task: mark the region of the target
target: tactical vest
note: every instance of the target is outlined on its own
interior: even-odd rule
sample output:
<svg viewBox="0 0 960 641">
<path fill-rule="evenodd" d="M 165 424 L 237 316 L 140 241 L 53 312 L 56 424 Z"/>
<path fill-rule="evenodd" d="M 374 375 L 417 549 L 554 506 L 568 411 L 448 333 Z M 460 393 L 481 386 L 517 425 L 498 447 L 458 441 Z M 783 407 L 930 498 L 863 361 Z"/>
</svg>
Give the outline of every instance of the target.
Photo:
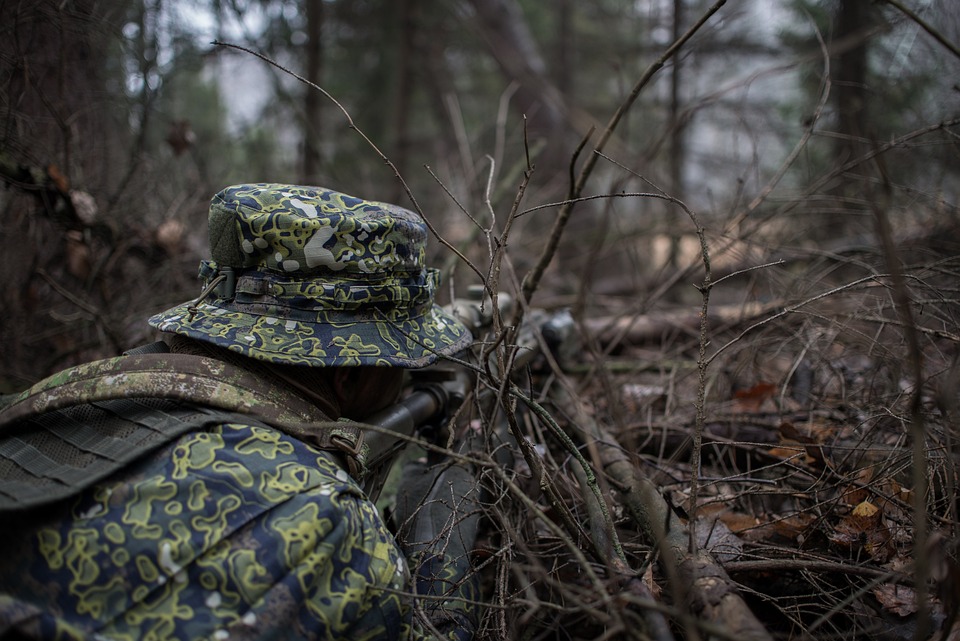
<svg viewBox="0 0 960 641">
<path fill-rule="evenodd" d="M 70 368 L 48 378 L 9 400 L 0 411 L 0 511 L 31 509 L 73 496 L 133 461 L 184 434 L 221 423 L 232 422 L 274 427 L 319 449 L 341 453 L 350 473 L 360 480 L 368 454 L 360 424 L 331 420 L 317 407 L 290 390 L 242 368 L 213 358 L 187 354 L 153 353 L 147 349 Z"/>
</svg>

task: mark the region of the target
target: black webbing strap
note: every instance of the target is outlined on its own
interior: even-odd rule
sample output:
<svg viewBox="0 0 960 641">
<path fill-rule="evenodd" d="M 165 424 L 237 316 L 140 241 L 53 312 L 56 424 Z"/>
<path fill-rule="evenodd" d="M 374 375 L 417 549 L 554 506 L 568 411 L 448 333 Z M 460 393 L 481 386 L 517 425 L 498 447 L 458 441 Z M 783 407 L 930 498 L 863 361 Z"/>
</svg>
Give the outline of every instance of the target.
<svg viewBox="0 0 960 641">
<path fill-rule="evenodd" d="M 170 353 L 170 347 L 165 341 L 158 341 L 135 347 L 124 352 L 123 351 L 123 356 L 148 354 L 166 353 Z"/>
<path fill-rule="evenodd" d="M 0 512 L 21 511 L 47 505 L 73 496 L 124 467 L 132 461 L 153 451 L 188 432 L 202 430 L 213 424 L 235 422 L 265 426 L 260 421 L 233 413 L 171 401 L 147 402 L 136 399 L 116 399 L 93 403 L 98 416 L 95 423 L 89 420 L 90 409 L 78 407 L 53 411 L 21 421 L 15 433 L 0 441 Z M 79 412 L 85 412 L 86 418 L 81 418 Z"/>
<path fill-rule="evenodd" d="M 82 364 L 48 378 L 20 394 L 0 410 L 0 498 L 0 509 L 17 506 L 21 489 L 32 506 L 49 490 L 56 496 L 69 496 L 69 489 L 52 489 L 59 485 L 89 486 L 88 474 L 99 480 L 133 458 L 189 430 L 201 429 L 216 417 L 231 417 L 233 422 L 269 426 L 322 450 L 339 453 L 350 473 L 359 481 L 367 472 L 366 462 L 379 453 L 365 442 L 365 426 L 356 423 L 330 420 L 320 408 L 279 382 L 266 380 L 250 370 L 211 358 L 187 354 L 166 353 L 166 345 L 144 348 L 146 352 Z M 61 451 L 80 452 L 87 454 L 64 468 L 64 461 L 52 453 Z M 113 432 L 106 435 L 99 425 L 105 419 L 95 411 L 105 412 L 116 419 Z M 48 487 L 40 493 L 21 485 Z M 163 404 L 164 411 L 157 411 L 158 403 Z"/>
</svg>

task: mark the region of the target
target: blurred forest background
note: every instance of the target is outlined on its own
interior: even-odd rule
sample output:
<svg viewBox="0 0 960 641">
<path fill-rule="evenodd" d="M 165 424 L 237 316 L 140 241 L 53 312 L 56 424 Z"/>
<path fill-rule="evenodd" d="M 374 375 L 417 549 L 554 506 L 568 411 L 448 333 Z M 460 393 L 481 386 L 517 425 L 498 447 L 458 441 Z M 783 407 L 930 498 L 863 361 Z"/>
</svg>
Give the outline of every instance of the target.
<svg viewBox="0 0 960 641">
<path fill-rule="evenodd" d="M 569 194 L 571 158 L 592 127 L 601 130 L 648 66 L 701 15 L 708 3 L 692 1 L 524 2 L 520 0 L 370 1 L 113 0 L 0 4 L 0 167 L 5 185 L 0 197 L 4 220 L 4 388 L 20 387 L 69 364 L 112 353 L 147 339 L 142 318 L 196 293 L 195 263 L 206 250 L 205 218 L 208 199 L 226 185 L 257 180 L 317 184 L 360 196 L 412 206 L 390 167 L 352 130 L 340 109 L 316 90 L 244 51 L 212 44 L 224 41 L 254 50 L 326 90 L 398 169 L 422 209 L 448 241 L 483 263 L 486 242 L 477 243 L 469 213 L 483 228 L 504 223 L 529 161 L 534 165 L 520 210 L 560 202 Z M 729 2 L 665 65 L 622 119 L 583 195 L 651 192 L 666 193 L 698 212 L 713 241 L 735 240 L 722 256 L 728 268 L 770 262 L 800 248 L 827 250 L 869 239 L 874 230 L 867 201 L 880 193 L 898 234 L 928 233 L 955 224 L 959 181 L 955 127 L 938 125 L 958 116 L 958 57 L 903 13 L 880 2 Z M 643 307 L 657 305 L 649 290 L 669 280 L 672 299 L 697 300 L 688 277 L 672 288 L 676 267 L 698 261 L 694 227 L 676 206 L 662 200 L 637 197 L 579 203 L 548 279 L 549 294 L 578 294 L 586 307 L 600 296 L 630 297 Z M 521 277 L 544 242 L 557 208 L 545 207 L 520 217 L 509 255 Z M 918 2 L 914 9 L 949 42 L 957 43 L 960 18 L 942 2 Z M 875 164 L 847 165 L 879 148 L 892 182 L 888 191 L 877 182 Z M 434 242 L 435 261 L 453 268 L 448 251 Z M 447 281 L 471 284 L 474 274 Z"/>
<path fill-rule="evenodd" d="M 0 208 L 3 223 L 0 393 L 16 391 L 65 366 L 111 355 L 152 339 L 145 317 L 197 295 L 196 267 L 206 250 L 206 214 L 210 196 L 231 183 L 269 181 L 313 184 L 421 210 L 445 242 L 431 242 L 431 261 L 445 271 L 444 302 L 491 273 L 488 284 L 513 295 L 544 255 L 559 214 L 570 214 L 554 256 L 528 293 L 536 306 L 571 309 L 585 346 L 573 362 L 580 416 L 600 423 L 675 504 L 727 528 L 739 546 L 727 564 L 765 628 L 778 637 L 911 638 L 916 605 L 888 585 L 912 589 L 915 528 L 945 549 L 920 572 L 938 625 L 956 615 L 960 598 L 936 572 L 960 584 L 956 485 L 960 256 L 960 14 L 952 1 L 742 0 L 722 4 L 671 56 L 664 55 L 713 5 L 702 0 L 40 0 L 0 2 Z M 546 554 L 543 532 L 526 532 L 521 520 L 501 529 L 530 545 L 511 556 L 512 569 L 493 590 L 500 606 L 482 628 L 491 639 L 557 634 L 588 638 L 603 630 L 650 630 L 628 624 L 630 608 L 591 604 L 585 593 L 565 594 L 566 609 L 544 607 L 549 595 L 506 585 L 534 575 L 552 596 L 572 580 L 529 558 Z M 848 520 L 865 501 L 882 513 L 884 538 Z M 571 505 L 582 483 L 562 457 L 550 463 Z M 649 548 L 637 540 L 622 548 L 631 567 L 647 568 Z M 690 490 L 687 482 L 702 453 L 704 485 Z M 798 575 L 772 590 L 769 573 L 784 569 Z M 816 577 L 779 559 L 819 567 Z M 877 570 L 843 571 L 844 563 Z"/>
</svg>

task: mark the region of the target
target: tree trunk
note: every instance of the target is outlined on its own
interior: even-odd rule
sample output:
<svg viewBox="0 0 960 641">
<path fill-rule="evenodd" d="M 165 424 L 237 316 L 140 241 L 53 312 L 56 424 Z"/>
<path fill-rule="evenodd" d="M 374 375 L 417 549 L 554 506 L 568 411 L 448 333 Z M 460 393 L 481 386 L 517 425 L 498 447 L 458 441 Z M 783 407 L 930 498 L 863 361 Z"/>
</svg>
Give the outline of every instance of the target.
<svg viewBox="0 0 960 641">
<path fill-rule="evenodd" d="M 400 29 L 395 62 L 394 109 L 394 152 L 392 158 L 395 165 L 401 175 L 406 175 L 409 163 L 409 158 L 412 145 L 410 126 L 411 99 L 414 93 L 414 77 L 417 61 L 415 44 L 419 31 L 418 9 L 419 5 L 418 0 L 398 0 L 396 5 L 397 19 Z M 388 196 L 394 202 L 400 202 L 403 190 L 398 182 L 394 182 L 394 193 Z"/>
<path fill-rule="evenodd" d="M 553 69 L 553 76 L 558 90 L 564 98 L 572 95 L 574 90 L 573 78 L 574 62 L 571 56 L 571 52 L 574 46 L 573 39 L 572 23 L 573 5 L 571 0 L 557 0 L 555 7 L 557 19 L 556 39 L 554 43 L 556 65 Z"/>
<path fill-rule="evenodd" d="M 684 140 L 685 124 L 682 119 L 680 94 L 681 82 L 681 66 L 682 56 L 673 56 L 670 78 L 669 130 L 671 134 L 669 165 L 671 195 L 681 200 L 685 200 L 683 178 L 683 168 L 685 151 Z M 683 32 L 682 28 L 683 16 L 683 0 L 673 0 L 672 40 L 677 41 Z M 669 261 L 670 267 L 676 267 L 678 263 L 680 236 L 675 232 L 671 237 Z"/>
<path fill-rule="evenodd" d="M 832 44 L 836 44 L 840 52 L 835 58 L 832 89 L 833 106 L 836 116 L 836 134 L 833 145 L 833 163 L 839 166 L 866 153 L 870 146 L 866 141 L 869 115 L 868 108 L 868 42 L 866 34 L 874 24 L 873 15 L 868 0 L 839 0 L 835 8 Z M 838 199 L 837 209 L 842 215 L 829 214 L 821 227 L 826 239 L 844 235 L 849 232 L 852 217 L 843 215 L 843 210 L 849 208 L 849 197 L 859 198 L 862 185 L 858 181 L 842 179 L 830 193 Z"/>
<path fill-rule="evenodd" d="M 561 94 L 549 79 L 547 66 L 528 26 L 522 10 L 516 0 L 470 0 L 476 16 L 478 26 L 492 54 L 506 77 L 519 85 L 515 98 L 517 108 L 527 119 L 527 130 L 532 140 L 541 139 L 549 143 L 561 140 L 565 121 Z M 542 156 L 548 161 L 555 156 L 549 148 Z M 565 163 L 566 159 L 553 158 Z"/>
<path fill-rule="evenodd" d="M 865 150 L 863 141 L 868 115 L 867 42 L 864 40 L 845 50 L 837 58 L 833 89 L 834 105 L 837 115 L 838 136 L 835 143 L 835 157 L 838 165 L 860 154 Z M 862 38 L 862 32 L 873 23 L 868 0 L 841 0 L 836 8 L 834 40 L 840 42 Z"/>
<path fill-rule="evenodd" d="M 105 228 L 113 222 L 104 206 L 108 195 L 118 190 L 127 166 L 134 164 L 120 152 L 131 144 L 130 130 L 113 121 L 108 86 L 110 43 L 137 5 L 121 2 L 35 0 L 31 2 L 0 2 L 0 164 L 4 177 L 0 200 L 8 241 L 0 255 L 0 272 L 5 277 L 0 292 L 0 333 L 4 338 L 0 393 L 18 390 L 67 364 L 111 353 L 117 346 L 106 330 L 99 334 L 90 314 L 79 314 L 74 301 L 82 299 L 104 316 L 113 300 L 100 298 L 90 276 L 90 244 L 94 235 L 81 230 Z M 151 92 L 148 75 L 143 75 L 142 94 Z M 49 278 L 74 298 L 69 299 L 43 278 Z M 138 158 L 143 150 L 137 146 L 129 157 Z M 115 74 L 111 79 L 122 87 L 122 78 Z M 137 211 L 136 202 L 124 209 Z"/>
<path fill-rule="evenodd" d="M 323 96 L 315 89 L 308 87 L 305 99 L 305 111 L 303 127 L 303 152 L 301 180 L 304 184 L 317 184 L 320 178 L 321 156 L 320 150 L 322 129 L 321 125 Z M 306 0 L 307 28 L 306 79 L 318 86 L 322 86 L 323 50 L 322 44 L 323 4 L 322 0 Z"/>
</svg>

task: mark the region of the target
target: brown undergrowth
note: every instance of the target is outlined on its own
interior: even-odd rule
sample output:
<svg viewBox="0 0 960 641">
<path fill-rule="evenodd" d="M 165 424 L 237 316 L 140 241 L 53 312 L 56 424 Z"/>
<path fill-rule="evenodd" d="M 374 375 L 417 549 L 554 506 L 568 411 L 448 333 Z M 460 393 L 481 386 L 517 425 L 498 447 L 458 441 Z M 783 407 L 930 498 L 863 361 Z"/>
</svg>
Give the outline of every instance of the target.
<svg viewBox="0 0 960 641">
<path fill-rule="evenodd" d="M 917 557 L 927 562 L 926 603 L 931 639 L 957 638 L 960 573 L 958 558 L 957 430 L 960 253 L 936 240 L 918 240 L 901 246 L 908 294 L 922 353 L 920 401 L 927 474 L 925 540 L 917 550 L 911 399 L 915 398 L 904 327 L 895 309 L 892 284 L 880 253 L 861 249 L 840 254 L 797 253 L 786 263 L 726 280 L 714 293 L 725 302 L 740 297 L 740 318 L 724 304 L 710 331 L 697 505 L 693 506 L 691 456 L 697 424 L 699 347 L 696 304 L 636 316 L 634 298 L 591 306 L 591 320 L 580 323 L 584 345 L 560 377 L 545 364 L 524 373 L 559 426 L 565 429 L 598 477 L 588 481 L 571 449 L 532 413 L 522 411 L 524 436 L 533 445 L 540 470 L 530 469 L 519 456 L 514 479 L 530 500 L 491 503 L 489 530 L 478 551 L 490 603 L 480 635 L 489 638 L 655 638 L 912 639 L 918 623 Z M 638 512 L 631 508 L 631 495 L 601 449 L 615 447 L 648 493 Z M 590 483 L 600 489 L 615 528 L 610 541 L 599 534 L 603 517 L 591 505 Z M 610 325 L 632 318 L 649 332 L 599 332 L 598 317 Z M 683 556 L 705 553 L 709 561 L 688 573 Z M 746 607 L 734 612 L 720 605 L 729 589 Z M 712 572 L 720 573 L 704 590 L 695 583 Z M 646 322 L 669 311 L 673 323 Z M 678 527 L 681 542 L 672 553 L 665 541 L 675 541 Z M 549 391 L 565 387 L 561 402 Z M 745 625 L 744 612 L 756 618 Z"/>
</svg>

